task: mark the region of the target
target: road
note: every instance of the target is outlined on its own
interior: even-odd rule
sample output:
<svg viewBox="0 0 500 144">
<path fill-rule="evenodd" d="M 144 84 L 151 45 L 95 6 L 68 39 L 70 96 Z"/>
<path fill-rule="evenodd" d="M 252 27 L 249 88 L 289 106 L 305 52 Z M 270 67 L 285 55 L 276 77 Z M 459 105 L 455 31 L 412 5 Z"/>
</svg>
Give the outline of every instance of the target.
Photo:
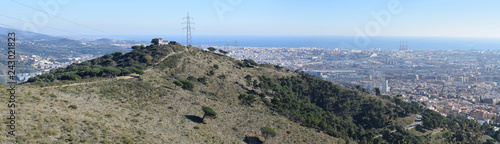
<svg viewBox="0 0 500 144">
<path fill-rule="evenodd" d="M 405 130 L 409 130 L 416 127 L 417 126 L 422 124 L 424 122 L 420 119 L 422 119 L 422 115 L 420 114 L 416 114 L 417 119 L 411 124 L 405 127 Z M 375 136 L 374 138 L 382 137 L 381 133 L 380 135 Z M 396 132 L 396 130 L 392 130 L 390 131 L 391 133 Z"/>
<path fill-rule="evenodd" d="M 405 130 L 409 130 L 416 127 L 416 126 L 421 125 L 423 121 L 420 119 L 422 119 L 422 115 L 418 114 L 416 114 L 417 118 L 414 122 L 406 127 L 405 126 Z"/>
</svg>

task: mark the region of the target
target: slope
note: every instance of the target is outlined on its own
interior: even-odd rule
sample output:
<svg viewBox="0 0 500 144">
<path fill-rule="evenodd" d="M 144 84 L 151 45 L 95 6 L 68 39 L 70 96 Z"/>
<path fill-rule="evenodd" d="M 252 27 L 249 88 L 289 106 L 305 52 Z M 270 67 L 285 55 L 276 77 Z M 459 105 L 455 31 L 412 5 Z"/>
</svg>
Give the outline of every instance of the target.
<svg viewBox="0 0 500 144">
<path fill-rule="evenodd" d="M 467 124 L 471 121 L 443 117 L 431 111 L 424 111 L 420 104 L 404 102 L 399 96 L 376 96 L 365 90 L 338 85 L 298 71 L 291 71 L 278 66 L 266 64 L 258 64 L 251 60 L 239 60 L 216 53 L 173 43 L 168 45 L 133 46 L 131 52 L 124 54 L 118 52 L 85 62 L 58 69 L 31 79 L 19 89 L 22 112 L 19 116 L 26 118 L 20 122 L 18 139 L 25 143 L 41 142 L 52 143 L 56 142 L 121 143 L 248 143 L 351 143 L 430 143 L 426 136 L 418 136 L 401 129 L 406 125 L 402 120 L 415 114 L 423 113 L 424 127 L 430 130 L 447 127 L 451 129 L 438 136 L 441 141 L 455 138 L 459 129 L 450 124 L 459 121 Z M 209 106 L 218 113 L 215 119 L 205 118 L 201 106 Z M 263 127 L 269 127 L 277 132 L 275 137 L 264 135 L 259 129 Z M 125 76 L 129 79 L 116 79 Z"/>
<path fill-rule="evenodd" d="M 304 127 L 268 109 L 263 105 L 256 105 L 252 107 L 241 105 L 235 95 L 248 91 L 234 82 L 245 83 L 240 77 L 251 73 L 234 66 L 233 61 L 239 61 L 229 57 L 211 54 L 192 47 L 182 50 L 185 46 L 171 45 L 162 47 L 149 46 L 123 55 L 102 56 L 103 59 L 95 59 L 88 62 L 91 64 L 75 64 L 64 69 L 55 70 L 32 80 L 34 82 L 21 85 L 18 91 L 20 115 L 23 119 L 19 123 L 17 138 L 21 143 L 96 143 L 100 142 L 105 143 L 241 143 L 254 141 L 258 142 L 264 140 L 259 129 L 263 127 L 272 127 L 278 134 L 275 138 L 265 140 L 272 143 L 276 142 L 291 143 L 343 143 L 343 140 L 323 134 L 312 128 Z M 145 73 L 132 79 L 112 80 L 107 73 L 103 72 L 99 76 L 89 77 L 82 76 L 78 79 L 67 80 L 64 76 L 70 73 L 75 74 L 79 72 L 92 69 L 91 67 L 113 58 L 113 65 L 102 68 L 113 67 L 144 66 Z M 207 76 L 207 84 L 196 83 L 194 90 L 186 90 L 174 85 L 172 81 L 179 79 L 186 79 L 190 76 L 202 77 Z M 206 124 L 200 123 L 199 119 L 204 115 L 200 106 L 211 106 L 218 114 L 217 119 L 205 119 Z M 226 75 L 226 79 L 222 80 L 215 76 L 211 77 L 206 74 L 214 64 L 218 64 L 219 68 L 215 75 Z M 225 88 L 218 91 L 210 87 L 210 83 L 224 83 Z M 143 54 L 152 56 L 151 61 L 142 63 Z M 262 73 L 270 74 L 274 73 L 274 69 L 262 68 Z M 174 61 L 178 61 L 174 68 L 169 68 Z M 76 85 L 65 84 L 88 82 L 88 83 Z M 161 53 L 164 49 L 172 49 L 172 51 Z M 4 136 L 0 136 L 0 140 L 10 139 Z M 273 75 L 285 75 L 284 71 Z M 176 53 L 167 58 L 170 53 Z M 79 69 L 85 66 L 89 69 Z M 48 77 L 55 77 L 51 81 Z M 162 58 L 166 59 L 157 63 Z M 6 111 L 6 107 L 0 110 Z M 211 62 L 210 67 L 206 64 Z"/>
</svg>

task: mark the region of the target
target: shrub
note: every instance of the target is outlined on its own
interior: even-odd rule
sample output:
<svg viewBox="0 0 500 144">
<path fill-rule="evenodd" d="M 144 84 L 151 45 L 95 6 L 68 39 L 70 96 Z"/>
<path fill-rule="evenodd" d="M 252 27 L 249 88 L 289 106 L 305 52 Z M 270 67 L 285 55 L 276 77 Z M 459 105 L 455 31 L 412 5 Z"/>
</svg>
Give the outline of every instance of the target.
<svg viewBox="0 0 500 144">
<path fill-rule="evenodd" d="M 181 86 L 181 88 L 183 84 L 181 84 L 183 83 L 178 80 L 175 80 L 173 83 L 177 86 Z"/>
<path fill-rule="evenodd" d="M 223 75 L 219 75 L 218 78 L 221 79 L 225 79 L 226 77 L 226 75 L 222 74 Z"/>
<path fill-rule="evenodd" d="M 187 80 L 192 81 L 196 81 L 197 79 L 193 76 L 189 76 L 188 75 Z"/>
<path fill-rule="evenodd" d="M 265 98 L 266 96 L 266 94 L 265 93 L 261 93 L 258 95 L 262 98 Z"/>
<path fill-rule="evenodd" d="M 215 74 L 215 71 L 214 70 L 210 70 L 208 73 L 209 76 L 211 76 Z"/>
<path fill-rule="evenodd" d="M 219 49 L 219 52 L 224 54 L 225 55 L 229 52 Z"/>
<path fill-rule="evenodd" d="M 193 90 L 194 86 L 194 85 L 191 81 L 187 80 L 180 80 L 180 81 L 182 84 L 182 88 L 185 89 L 189 90 Z"/>
<path fill-rule="evenodd" d="M 271 128 L 267 127 L 263 127 L 259 130 L 261 130 L 262 134 L 266 139 L 272 137 L 276 136 L 276 132 Z"/>
<path fill-rule="evenodd" d="M 250 94 L 251 95 L 242 94 L 241 93 L 239 97 L 238 97 L 241 101 L 242 104 L 251 106 L 252 103 L 256 101 L 255 96 Z"/>
<path fill-rule="evenodd" d="M 202 77 L 201 77 L 197 79 L 199 83 L 206 84 L 208 83 L 208 78 L 204 76 Z"/>
<path fill-rule="evenodd" d="M 237 63 L 238 66 L 244 68 L 245 66 L 245 64 L 243 62 L 239 61 Z"/>
<path fill-rule="evenodd" d="M 75 109 L 79 108 L 75 105 L 71 105 L 67 108 Z"/>
<path fill-rule="evenodd" d="M 208 50 L 212 52 L 214 52 L 216 49 L 212 47 L 209 47 Z"/>
<path fill-rule="evenodd" d="M 259 64 L 256 63 L 256 62 L 250 59 L 244 59 L 243 61 L 246 67 L 253 67 Z"/>
<path fill-rule="evenodd" d="M 219 69 L 219 66 L 216 64 L 215 64 L 212 66 L 216 69 Z"/>
</svg>

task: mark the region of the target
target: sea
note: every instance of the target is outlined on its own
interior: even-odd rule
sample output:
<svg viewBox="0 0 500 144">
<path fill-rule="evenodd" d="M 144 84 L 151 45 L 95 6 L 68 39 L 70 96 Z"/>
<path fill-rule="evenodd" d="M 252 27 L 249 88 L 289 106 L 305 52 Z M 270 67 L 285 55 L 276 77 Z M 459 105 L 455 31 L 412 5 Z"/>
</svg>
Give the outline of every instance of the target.
<svg viewBox="0 0 500 144">
<path fill-rule="evenodd" d="M 354 49 L 371 49 L 394 50 L 398 50 L 401 45 L 407 46 L 411 50 L 500 50 L 500 38 L 475 38 L 453 37 L 381 37 L 383 36 L 375 37 L 338 36 L 221 36 L 199 35 L 192 35 L 192 46 L 199 46 L 203 45 L 208 46 L 231 46 L 262 47 L 295 48 L 307 47 L 312 48 L 331 48 Z M 186 44 L 186 36 L 176 35 L 169 36 L 153 35 L 137 35 L 135 36 L 121 36 L 109 37 L 114 39 L 135 40 L 142 40 L 147 41 L 153 38 L 162 38 L 165 40 L 176 41 L 182 44 Z"/>
</svg>

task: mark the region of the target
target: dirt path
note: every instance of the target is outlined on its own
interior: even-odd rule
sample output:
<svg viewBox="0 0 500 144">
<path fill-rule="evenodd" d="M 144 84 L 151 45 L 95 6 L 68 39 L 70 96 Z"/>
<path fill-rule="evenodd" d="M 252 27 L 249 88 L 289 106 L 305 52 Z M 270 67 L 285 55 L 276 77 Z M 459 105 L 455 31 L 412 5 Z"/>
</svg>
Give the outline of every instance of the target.
<svg viewBox="0 0 500 144">
<path fill-rule="evenodd" d="M 89 82 L 75 83 L 69 84 L 59 85 L 53 86 L 43 87 L 46 88 L 54 88 L 58 87 L 73 86 L 79 85 L 90 84 L 100 82 L 106 81 L 115 80 L 115 78 L 109 78 L 109 79 L 94 81 Z M 117 78 L 116 76 L 116 80 L 125 79 L 131 79 L 135 77 L 131 76 L 118 76 Z"/>
<path fill-rule="evenodd" d="M 154 64 L 153 63 L 153 67 L 150 68 L 145 71 L 146 72 L 148 72 L 152 70 L 154 66 L 156 66 L 157 65 L 164 60 L 169 57 L 175 54 L 177 54 L 177 52 L 173 52 L 169 54 L 159 60 L 159 61 Z M 188 51 L 187 46 L 184 51 L 181 52 L 187 52 Z"/>
</svg>

